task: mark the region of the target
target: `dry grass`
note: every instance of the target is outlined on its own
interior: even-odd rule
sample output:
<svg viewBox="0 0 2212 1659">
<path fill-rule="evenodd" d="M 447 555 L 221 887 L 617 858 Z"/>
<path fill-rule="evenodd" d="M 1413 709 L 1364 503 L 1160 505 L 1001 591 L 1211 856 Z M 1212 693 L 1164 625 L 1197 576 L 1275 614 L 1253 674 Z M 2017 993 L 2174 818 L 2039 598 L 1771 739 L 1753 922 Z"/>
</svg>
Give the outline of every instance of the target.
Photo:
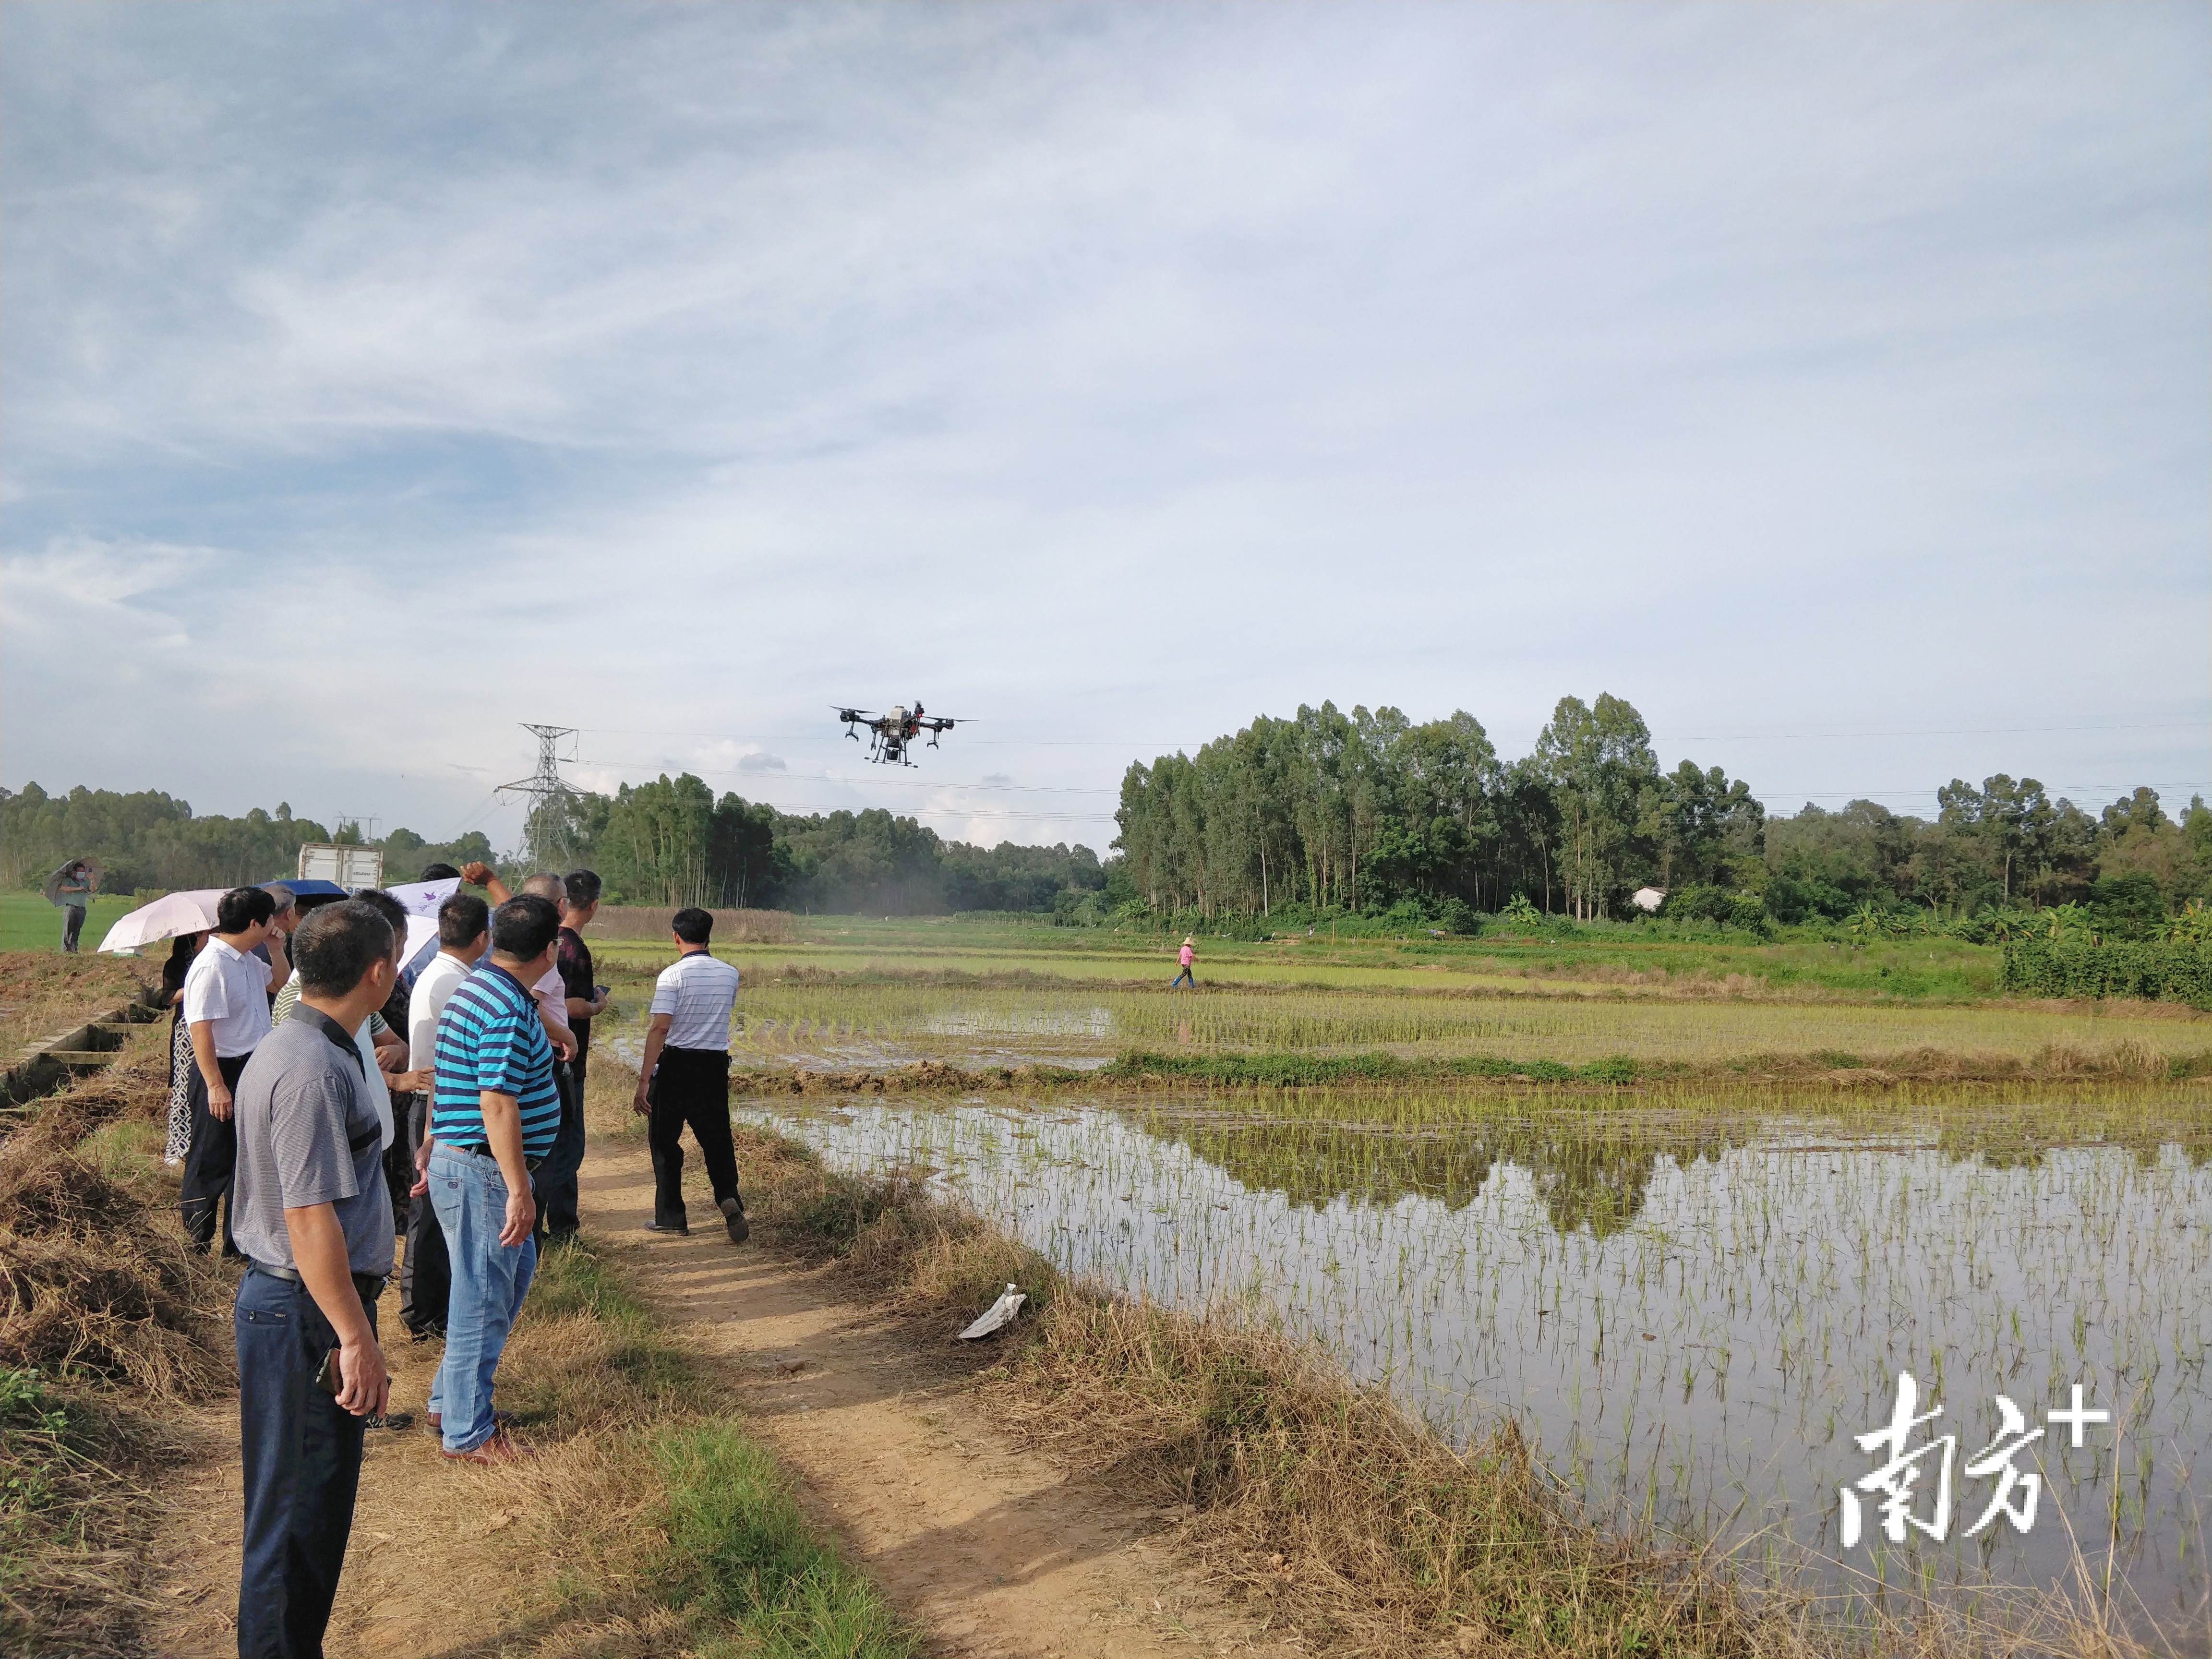
<svg viewBox="0 0 2212 1659">
<path fill-rule="evenodd" d="M 666 944 L 677 907 L 617 906 L 602 906 L 585 933 L 592 940 L 649 940 Z M 713 936 L 714 944 L 750 943 L 789 944 L 797 941 L 796 923 L 789 912 L 722 908 L 710 912 L 715 921 Z"/>
<path fill-rule="evenodd" d="M 83 1152 L 85 1144 L 167 1111 L 166 1073 L 153 1055 L 144 1055 L 45 1101 L 37 1116 L 0 1146 L 0 1376 L 8 1378 L 9 1419 L 0 1455 L 5 1554 L 0 1567 L 0 1627 L 14 1651 L 89 1656 L 137 1651 L 148 1561 L 143 1547 L 164 1510 L 153 1488 L 183 1450 L 171 1406 L 224 1391 L 234 1374 L 223 1310 L 227 1283 L 219 1269 L 191 1251 L 173 1219 L 148 1206 L 163 1193 L 157 1176 L 143 1187 L 114 1179 Z"/>
<path fill-rule="evenodd" d="M 167 1082 L 148 1057 L 53 1097 L 37 1119 L 0 1147 L 0 1366 L 92 1376 L 124 1383 L 153 1401 L 204 1398 L 228 1384 L 233 1375 L 221 1316 L 226 1281 L 205 1258 L 192 1252 L 170 1218 L 149 1211 L 147 1195 L 112 1179 L 77 1152 L 87 1137 L 118 1120 L 167 1111 Z"/>
<path fill-rule="evenodd" d="M 131 1000 L 143 984 L 158 978 L 160 963 L 135 958 L 82 953 L 72 956 L 41 951 L 0 951 L 0 1062 L 13 1066 L 19 1048 Z"/>
</svg>

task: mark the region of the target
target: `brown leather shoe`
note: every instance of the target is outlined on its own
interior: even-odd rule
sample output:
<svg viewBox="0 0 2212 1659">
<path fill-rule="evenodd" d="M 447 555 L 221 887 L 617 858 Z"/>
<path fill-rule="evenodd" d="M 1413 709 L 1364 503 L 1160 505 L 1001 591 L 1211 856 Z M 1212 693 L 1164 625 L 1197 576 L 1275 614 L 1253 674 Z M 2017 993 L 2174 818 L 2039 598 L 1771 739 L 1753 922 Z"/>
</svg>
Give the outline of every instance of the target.
<svg viewBox="0 0 2212 1659">
<path fill-rule="evenodd" d="M 465 1462 L 488 1466 L 496 1466 L 526 1461 L 537 1455 L 534 1449 L 511 1438 L 504 1430 L 495 1429 L 492 1435 L 475 1447 L 463 1451 L 441 1450 L 441 1456 L 449 1461 Z"/>
</svg>

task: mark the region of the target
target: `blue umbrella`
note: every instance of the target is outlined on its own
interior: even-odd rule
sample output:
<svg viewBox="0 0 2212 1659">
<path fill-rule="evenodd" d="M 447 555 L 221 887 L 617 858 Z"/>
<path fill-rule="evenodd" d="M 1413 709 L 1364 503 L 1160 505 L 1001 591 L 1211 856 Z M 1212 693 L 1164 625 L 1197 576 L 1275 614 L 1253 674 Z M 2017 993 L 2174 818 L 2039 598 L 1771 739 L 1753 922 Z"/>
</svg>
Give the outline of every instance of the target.
<svg viewBox="0 0 2212 1659">
<path fill-rule="evenodd" d="M 262 884 L 270 887 L 281 886 L 289 890 L 297 897 L 318 897 L 343 898 L 349 896 L 348 890 L 330 881 L 316 878 L 281 878 Z"/>
</svg>

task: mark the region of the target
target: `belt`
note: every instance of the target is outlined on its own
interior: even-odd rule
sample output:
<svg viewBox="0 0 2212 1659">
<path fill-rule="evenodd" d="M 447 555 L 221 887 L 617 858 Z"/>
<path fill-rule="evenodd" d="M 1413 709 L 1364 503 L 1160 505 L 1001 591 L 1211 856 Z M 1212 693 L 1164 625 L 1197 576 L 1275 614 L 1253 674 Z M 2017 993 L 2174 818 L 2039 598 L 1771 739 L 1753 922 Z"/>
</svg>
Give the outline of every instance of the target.
<svg viewBox="0 0 2212 1659">
<path fill-rule="evenodd" d="M 479 1142 L 471 1145 L 450 1146 L 450 1150 L 476 1158 L 493 1159 L 494 1156 L 487 1143 Z M 526 1171 L 534 1172 L 544 1164 L 546 1155 L 540 1155 L 534 1158 L 525 1156 Z"/>
<path fill-rule="evenodd" d="M 386 1286 L 387 1276 L 356 1273 L 350 1276 L 365 1307 L 374 1304 Z M 294 1268 L 264 1263 L 256 1261 L 250 1263 L 250 1271 L 275 1279 L 304 1285 L 302 1276 Z"/>
</svg>

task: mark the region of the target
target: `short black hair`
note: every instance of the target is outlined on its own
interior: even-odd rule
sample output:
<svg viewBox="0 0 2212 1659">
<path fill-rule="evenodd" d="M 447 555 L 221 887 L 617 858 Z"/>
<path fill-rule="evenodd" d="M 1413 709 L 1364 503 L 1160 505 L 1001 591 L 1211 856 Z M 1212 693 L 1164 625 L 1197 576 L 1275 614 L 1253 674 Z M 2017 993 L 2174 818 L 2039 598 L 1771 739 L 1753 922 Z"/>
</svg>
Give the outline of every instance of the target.
<svg viewBox="0 0 2212 1659">
<path fill-rule="evenodd" d="M 442 862 L 434 862 L 423 867 L 417 878 L 419 882 L 427 882 L 450 879 L 459 879 L 462 872 L 452 865 Z"/>
<path fill-rule="evenodd" d="M 526 893 L 511 898 L 493 914 L 491 927 L 493 947 L 503 955 L 525 962 L 535 959 L 553 942 L 560 929 L 559 912 L 550 901 Z"/>
<path fill-rule="evenodd" d="M 485 900 L 474 895 L 458 892 L 441 902 L 438 913 L 440 945 L 450 948 L 463 948 L 485 933 L 489 924 L 489 908 Z"/>
<path fill-rule="evenodd" d="M 277 908 L 274 896 L 263 887 L 241 887 L 227 890 L 217 902 L 217 932 L 233 935 L 268 921 Z"/>
<path fill-rule="evenodd" d="M 708 911 L 698 907 L 687 907 L 677 911 L 672 920 L 672 930 L 678 939 L 688 944 L 704 945 L 708 942 L 714 924 L 713 915 Z"/>
<path fill-rule="evenodd" d="M 407 931 L 407 912 L 404 905 L 387 891 L 372 889 L 363 890 L 355 896 L 357 900 L 372 905 L 385 919 L 395 935 L 394 948 L 404 943 Z"/>
<path fill-rule="evenodd" d="M 302 921 L 293 937 L 293 954 L 303 993 L 341 997 L 356 988 L 376 962 L 389 960 L 393 950 L 393 930 L 380 907 L 360 897 L 320 907 Z"/>
<path fill-rule="evenodd" d="M 586 868 L 570 872 L 564 879 L 566 902 L 569 907 L 580 909 L 598 901 L 602 892 L 602 881 L 595 872 Z"/>
</svg>

